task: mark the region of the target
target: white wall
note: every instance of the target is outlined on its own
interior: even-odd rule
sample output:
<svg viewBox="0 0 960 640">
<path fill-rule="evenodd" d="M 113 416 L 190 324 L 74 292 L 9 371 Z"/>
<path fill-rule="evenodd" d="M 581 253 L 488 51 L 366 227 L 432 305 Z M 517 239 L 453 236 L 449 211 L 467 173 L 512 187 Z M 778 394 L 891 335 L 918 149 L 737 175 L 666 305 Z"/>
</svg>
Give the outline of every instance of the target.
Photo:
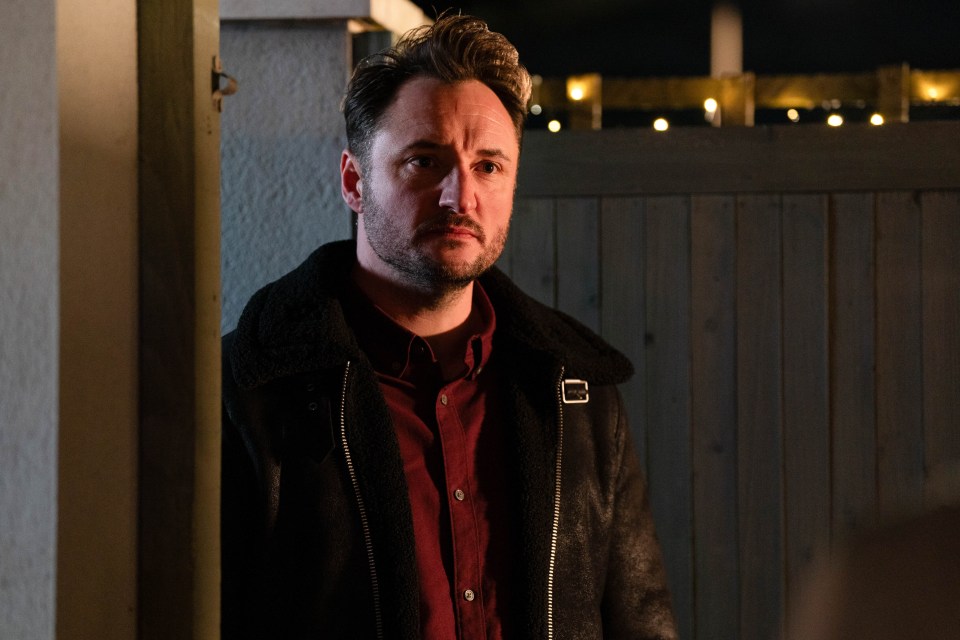
<svg viewBox="0 0 960 640">
<path fill-rule="evenodd" d="M 57 19 L 58 76 L 60 111 L 60 370 L 58 580 L 57 585 L 57 640 L 132 640 L 136 635 L 138 361 L 137 306 L 138 297 L 137 228 L 137 81 L 136 0 L 59 0 Z"/>
<path fill-rule="evenodd" d="M 239 92 L 225 99 L 221 122 L 221 214 L 222 332 L 233 328 L 246 301 L 257 289 L 293 268 L 321 243 L 351 236 L 350 215 L 339 193 L 339 158 L 346 141 L 339 104 L 350 71 L 350 38 L 345 21 L 266 21 L 262 22 L 224 22 L 221 26 L 221 53 L 225 70 L 239 80 Z"/>
<path fill-rule="evenodd" d="M 0 237 L 0 638 L 22 640 L 65 638 L 131 639 L 135 637 L 136 515 L 135 493 L 136 375 L 136 81 L 135 0 L 4 0 L 0 5 Z"/>
<path fill-rule="evenodd" d="M 55 0 L 5 0 L 0 3 L 0 131 L 0 638 L 26 640 L 54 638 L 55 621 L 57 460 L 58 241 L 58 173 L 55 14 Z"/>
</svg>

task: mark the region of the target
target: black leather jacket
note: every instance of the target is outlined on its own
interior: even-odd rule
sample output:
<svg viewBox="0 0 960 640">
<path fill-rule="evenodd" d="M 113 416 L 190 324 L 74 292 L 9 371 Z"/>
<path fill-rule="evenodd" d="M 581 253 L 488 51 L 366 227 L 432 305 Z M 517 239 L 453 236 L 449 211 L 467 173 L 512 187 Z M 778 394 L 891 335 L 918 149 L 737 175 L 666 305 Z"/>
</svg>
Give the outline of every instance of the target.
<svg viewBox="0 0 960 640">
<path fill-rule="evenodd" d="M 223 577 L 223 638 L 419 638 L 418 588 L 411 513 L 398 443 L 373 371 L 344 320 L 339 302 L 355 259 L 355 244 L 343 241 L 321 247 L 297 269 L 253 295 L 235 330 L 224 338 Z M 643 479 L 616 387 L 633 372 L 628 360 L 579 323 L 530 299 L 495 269 L 480 279 L 498 314 L 493 350 L 501 360 L 505 416 L 512 416 L 509 435 L 516 492 L 511 497 L 520 526 L 516 534 L 519 556 L 516 614 L 523 622 L 525 638 L 676 638 L 670 602 Z M 564 380 L 585 380 L 589 385 L 587 402 L 565 403 Z M 580 384 L 569 383 L 566 401 L 575 400 Z"/>
</svg>

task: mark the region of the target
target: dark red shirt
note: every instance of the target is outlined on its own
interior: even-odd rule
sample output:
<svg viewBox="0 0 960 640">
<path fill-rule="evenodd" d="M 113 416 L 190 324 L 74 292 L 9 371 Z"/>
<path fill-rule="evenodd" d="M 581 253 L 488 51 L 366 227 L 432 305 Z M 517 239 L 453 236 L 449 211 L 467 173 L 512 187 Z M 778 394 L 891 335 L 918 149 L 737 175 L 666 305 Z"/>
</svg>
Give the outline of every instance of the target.
<svg viewBox="0 0 960 640">
<path fill-rule="evenodd" d="M 376 372 L 398 436 L 412 510 L 420 593 L 421 631 L 423 639 L 502 639 L 516 636 L 510 612 L 513 559 L 508 484 L 502 413 L 498 400 L 496 362 L 491 356 L 496 322 L 493 308 L 479 284 L 475 284 L 473 304 L 484 328 L 464 345 L 464 375 L 446 382 L 428 342 L 392 321 L 384 312 L 359 294 L 346 305 L 348 319 Z"/>
</svg>

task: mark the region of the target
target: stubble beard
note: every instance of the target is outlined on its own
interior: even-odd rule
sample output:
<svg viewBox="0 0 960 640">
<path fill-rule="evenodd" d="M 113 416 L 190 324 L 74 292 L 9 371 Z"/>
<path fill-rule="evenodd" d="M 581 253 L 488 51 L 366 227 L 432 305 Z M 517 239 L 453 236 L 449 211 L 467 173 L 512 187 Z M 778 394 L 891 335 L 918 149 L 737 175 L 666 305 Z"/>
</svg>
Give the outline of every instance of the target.
<svg viewBox="0 0 960 640">
<path fill-rule="evenodd" d="M 504 248 L 508 231 L 508 226 L 497 229 L 495 234 L 489 241 L 483 229 L 468 216 L 448 211 L 441 212 L 417 227 L 411 237 L 406 234 L 373 196 L 368 192 L 364 202 L 364 228 L 368 244 L 379 259 L 388 265 L 412 287 L 438 301 L 463 289 L 482 275 L 495 263 Z M 474 240 L 428 240 L 427 238 L 434 230 L 452 225 L 463 227 L 475 235 L 482 249 L 474 260 L 451 263 L 436 260 L 423 249 L 423 244 L 428 241 L 439 244 L 441 248 L 454 249 L 462 242 Z"/>
</svg>

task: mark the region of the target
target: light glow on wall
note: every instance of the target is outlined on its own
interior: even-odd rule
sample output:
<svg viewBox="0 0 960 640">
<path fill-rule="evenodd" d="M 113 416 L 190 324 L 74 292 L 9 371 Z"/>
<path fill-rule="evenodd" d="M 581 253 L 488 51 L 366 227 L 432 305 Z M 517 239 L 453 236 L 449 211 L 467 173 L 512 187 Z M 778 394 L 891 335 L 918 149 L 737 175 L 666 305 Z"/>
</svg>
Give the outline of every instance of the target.
<svg viewBox="0 0 960 640">
<path fill-rule="evenodd" d="M 573 102 L 592 101 L 599 101 L 601 94 L 601 88 L 602 80 L 600 75 L 596 73 L 589 73 L 580 75 L 568 76 L 566 80 L 566 91 L 568 99 Z"/>
</svg>

